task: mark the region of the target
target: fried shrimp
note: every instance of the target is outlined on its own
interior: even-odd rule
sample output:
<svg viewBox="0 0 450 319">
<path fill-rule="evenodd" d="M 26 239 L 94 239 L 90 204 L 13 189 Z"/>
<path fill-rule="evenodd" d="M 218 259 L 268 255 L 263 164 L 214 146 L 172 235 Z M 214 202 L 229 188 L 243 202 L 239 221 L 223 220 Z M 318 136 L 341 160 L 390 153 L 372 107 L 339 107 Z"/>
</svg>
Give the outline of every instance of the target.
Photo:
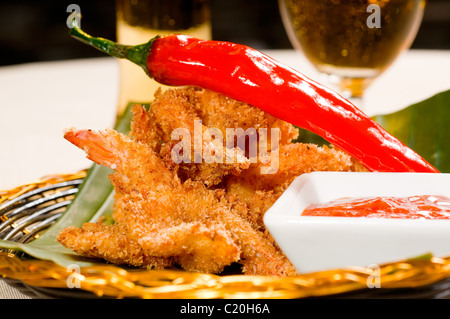
<svg viewBox="0 0 450 319">
<path fill-rule="evenodd" d="M 142 107 L 137 106 L 133 109 L 134 117 L 130 136 L 136 140 L 145 143 L 155 150 L 160 152 L 166 164 L 179 171 L 180 175 L 186 179 L 202 181 L 208 187 L 218 185 L 225 176 L 232 175 L 238 176 L 251 165 L 248 156 L 248 144 L 241 146 L 237 145 L 236 140 L 240 134 L 246 134 L 247 139 L 255 138 L 254 142 L 258 144 L 261 138 L 259 131 L 264 128 L 264 140 L 268 146 L 268 150 L 290 142 L 298 136 L 297 128 L 288 123 L 280 120 L 248 104 L 236 101 L 217 93 L 194 87 L 158 91 L 155 96 L 155 100 L 148 112 Z M 178 151 L 173 152 L 176 145 L 180 145 L 179 140 L 180 135 L 186 135 L 190 137 L 189 144 L 190 151 L 187 157 L 174 159 L 174 154 L 178 156 Z M 211 132 L 219 132 L 222 139 L 206 140 L 204 135 Z M 275 145 L 271 145 L 271 135 L 272 129 L 278 129 L 279 139 Z M 205 161 L 203 157 L 206 149 L 209 154 L 219 155 L 205 165 Z M 194 151 L 197 142 L 197 149 L 201 150 L 200 155 Z"/>
<path fill-rule="evenodd" d="M 193 107 L 196 111 L 199 117 L 202 119 L 205 126 L 217 128 L 226 136 L 226 129 L 236 129 L 240 128 L 244 131 L 250 129 L 254 129 L 257 133 L 259 129 L 268 129 L 268 141 L 270 141 L 270 129 L 279 129 L 279 145 L 291 143 L 292 140 L 298 137 L 298 131 L 294 126 L 287 122 L 280 120 L 249 104 L 234 100 L 212 91 L 195 88 L 188 88 L 189 91 L 192 96 L 193 103 Z M 271 149 L 270 144 L 267 148 Z"/>
<path fill-rule="evenodd" d="M 247 209 L 245 212 L 247 219 L 253 221 L 260 229 L 265 230 L 263 219 L 264 214 L 275 202 L 284 191 L 297 176 L 314 171 L 348 171 L 352 167 L 353 163 L 350 157 L 341 151 L 330 148 L 326 146 L 320 148 L 316 145 L 295 143 L 295 144 L 280 145 L 278 157 L 274 157 L 278 161 L 277 170 L 267 173 L 270 167 L 267 163 L 261 162 L 251 165 L 251 167 L 238 176 L 231 176 L 227 178 L 225 187 L 228 200 L 235 203 L 237 201 L 244 203 Z"/>
<path fill-rule="evenodd" d="M 198 117 L 193 107 L 194 103 L 190 89 L 174 89 L 164 92 L 158 91 L 155 96 L 155 99 L 150 110 L 150 117 L 153 119 L 161 133 L 161 142 L 165 144 L 161 152 L 166 164 L 173 166 L 175 162 L 183 175 L 190 179 L 204 182 L 206 186 L 212 186 L 218 184 L 225 175 L 232 174 L 237 175 L 244 169 L 248 168 L 250 163 L 242 150 L 233 147 L 229 148 L 224 145 L 222 139 L 208 138 L 208 133 L 214 133 L 202 123 L 202 119 Z M 174 151 L 173 147 L 179 144 L 180 135 L 184 136 L 182 151 Z M 206 166 L 201 164 L 207 161 L 208 156 L 210 159 Z"/>
<path fill-rule="evenodd" d="M 101 131 L 85 130 L 78 131 L 70 130 L 65 133 L 65 138 L 87 152 L 87 157 L 99 164 L 113 168 L 115 172 L 111 177 L 112 183 L 124 196 L 128 210 L 117 224 L 103 227 L 86 224 L 80 229 L 69 228 L 62 231 L 57 238 L 61 243 L 75 251 L 89 256 L 103 258 L 109 261 L 136 264 L 151 267 L 158 267 L 161 263 L 145 257 L 150 256 L 171 259 L 185 270 L 217 273 L 232 262 L 241 262 L 244 272 L 251 274 L 291 275 L 295 273 L 294 268 L 284 255 L 246 220 L 217 197 L 215 191 L 209 190 L 201 183 L 193 181 L 181 182 L 173 172 L 167 170 L 157 155 L 148 147 L 125 136 L 110 130 Z M 100 239 L 118 234 L 119 229 L 122 237 L 118 245 Z M 127 241 L 134 243 L 128 247 L 129 251 L 124 255 L 121 243 Z M 139 256 L 139 261 L 130 261 L 130 256 Z M 144 260 L 150 263 L 143 264 Z"/>
<path fill-rule="evenodd" d="M 167 170 L 157 154 L 148 147 L 112 130 L 99 131 L 87 130 L 76 131 L 70 130 L 65 133 L 66 139 L 86 151 L 88 158 L 101 165 L 107 166 L 115 170 L 111 180 L 116 190 L 122 194 L 122 207 L 127 207 L 127 211 L 119 214 L 123 217 L 115 225 L 102 227 L 86 224 L 78 231 L 72 228 L 61 232 L 58 238 L 60 242 L 73 250 L 86 255 L 99 257 L 117 263 L 125 263 L 158 268 L 163 258 L 177 262 L 185 269 L 193 271 L 216 272 L 239 258 L 239 250 L 231 238 L 229 232 L 208 220 L 209 208 L 198 203 L 187 211 L 184 203 L 187 196 L 193 196 L 192 191 L 187 191 L 173 172 Z M 112 243 L 101 239 L 118 233 L 119 228 L 122 241 Z M 132 245 L 127 246 L 130 251 L 123 257 L 124 242 L 131 242 Z M 138 256 L 138 260 L 130 262 L 129 256 Z M 158 257 L 157 261 L 151 258 L 143 258 L 146 256 Z"/>
<path fill-rule="evenodd" d="M 352 158 L 338 149 L 291 142 L 297 135 L 297 129 L 288 123 L 277 119 L 252 106 L 200 88 L 188 87 L 157 92 L 149 110 L 139 105 L 133 105 L 133 117 L 129 137 L 112 130 L 67 130 L 64 135 L 67 140 L 86 152 L 87 157 L 98 164 L 112 168 L 115 172 L 109 177 L 115 191 L 114 224 L 87 223 L 80 227 L 68 227 L 59 233 L 58 242 L 82 255 L 106 260 L 115 263 L 158 269 L 178 266 L 187 271 L 218 273 L 232 263 L 240 263 L 244 274 L 290 276 L 296 274 L 296 270 L 280 249 L 264 225 L 263 218 L 265 213 L 298 175 L 319 170 L 342 171 L 355 169 L 356 165 Z M 239 145 L 240 135 L 234 135 L 231 145 L 227 139 L 229 131 L 243 133 L 247 144 Z M 251 156 L 250 140 L 256 142 L 258 153 L 256 157 Z M 204 155 L 223 156 L 224 161 L 207 161 Z M 194 160 L 199 149 L 202 157 L 199 162 Z M 210 132 L 213 128 L 216 134 L 213 139 Z"/>
<path fill-rule="evenodd" d="M 322 147 L 312 144 L 292 143 L 294 144 L 281 145 L 278 151 L 278 156 L 271 157 L 278 163 L 271 163 L 267 160 L 263 160 L 253 164 L 238 177 L 233 180 L 252 185 L 254 190 L 274 190 L 278 192 L 283 191 L 299 175 L 316 171 L 349 171 L 353 164 L 351 157 L 341 151 L 330 148 L 325 145 Z"/>
</svg>

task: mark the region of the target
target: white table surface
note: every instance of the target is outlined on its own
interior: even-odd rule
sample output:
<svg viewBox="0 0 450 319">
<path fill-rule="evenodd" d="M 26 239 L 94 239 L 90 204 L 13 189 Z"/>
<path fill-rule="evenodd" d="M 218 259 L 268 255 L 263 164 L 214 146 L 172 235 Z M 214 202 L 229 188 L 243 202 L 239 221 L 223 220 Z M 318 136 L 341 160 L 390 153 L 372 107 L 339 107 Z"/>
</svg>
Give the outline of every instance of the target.
<svg viewBox="0 0 450 319">
<path fill-rule="evenodd" d="M 102 58 L 27 64 L 0 67 L 0 190 L 14 187 L 37 179 L 48 174 L 74 172 L 89 167 L 90 163 L 79 150 L 63 139 L 63 130 L 70 127 L 85 128 L 100 128 L 111 127 L 114 123 L 117 99 L 119 69 L 117 59 L 106 57 Z M 386 113 L 400 109 L 408 105 L 422 100 L 442 91 L 450 89 L 450 51 L 433 51 L 411 50 L 404 54 L 368 88 L 365 98 L 365 105 L 367 114 Z M 313 79 L 322 80 L 319 75 L 300 53 L 290 50 L 278 50 L 265 52 L 276 59 L 299 70 Z M 24 297 L 0 282 L 0 298 L 11 298 Z"/>
</svg>

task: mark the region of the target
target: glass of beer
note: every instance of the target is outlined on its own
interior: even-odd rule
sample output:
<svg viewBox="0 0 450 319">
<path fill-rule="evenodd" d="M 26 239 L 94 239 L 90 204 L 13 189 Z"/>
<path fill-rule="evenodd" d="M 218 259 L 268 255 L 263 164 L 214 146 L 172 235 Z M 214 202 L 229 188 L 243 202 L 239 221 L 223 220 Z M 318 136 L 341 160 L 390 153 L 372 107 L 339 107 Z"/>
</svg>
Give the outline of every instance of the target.
<svg viewBox="0 0 450 319">
<path fill-rule="evenodd" d="M 426 0 L 279 0 L 279 6 L 284 26 L 291 42 L 296 49 L 302 51 L 307 58 L 319 72 L 325 74 L 330 85 L 364 111 L 362 97 L 365 90 L 372 81 L 392 64 L 399 54 L 410 47 L 418 31 L 423 15 Z"/>
<path fill-rule="evenodd" d="M 117 30 L 117 41 L 122 44 L 133 45 L 145 43 L 156 35 L 163 35 L 176 33 L 189 35 L 203 39 L 211 39 L 210 5 L 208 0 L 116 0 Z M 147 103 L 152 101 L 155 91 L 162 86 L 147 76 L 140 67 L 127 60 L 120 60 L 120 71 L 118 111 L 119 116 L 130 103 Z"/>
</svg>

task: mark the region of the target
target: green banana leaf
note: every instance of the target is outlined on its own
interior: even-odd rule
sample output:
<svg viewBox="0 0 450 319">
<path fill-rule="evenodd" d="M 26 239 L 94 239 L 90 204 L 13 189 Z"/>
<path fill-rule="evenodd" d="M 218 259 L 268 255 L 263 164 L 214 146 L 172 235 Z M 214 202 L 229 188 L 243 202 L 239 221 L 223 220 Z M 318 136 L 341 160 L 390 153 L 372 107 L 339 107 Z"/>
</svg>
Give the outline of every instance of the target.
<svg viewBox="0 0 450 319">
<path fill-rule="evenodd" d="M 62 229 L 71 225 L 80 226 L 86 222 L 91 222 L 103 217 L 111 221 L 113 198 L 113 189 L 107 176 L 113 171 L 108 168 L 94 164 L 89 170 L 85 179 L 72 203 L 61 218 L 39 238 L 28 244 L 21 244 L 10 241 L 0 240 L 0 248 L 11 249 L 21 251 L 32 257 L 45 260 L 50 260 L 64 267 L 76 263 L 81 267 L 92 265 L 99 261 L 78 256 L 64 247 L 56 241 L 56 236 Z M 374 116 L 374 119 L 389 132 L 425 158 L 433 165 L 442 172 L 450 172 L 450 142 L 450 130 L 446 127 L 450 119 L 450 90 L 438 94 L 430 98 L 394 113 Z M 299 136 L 295 142 L 312 143 L 320 145 L 329 144 L 326 140 L 315 134 L 299 128 Z M 116 125 L 116 130 L 125 134 L 129 132 L 131 117 L 131 104 Z"/>
<path fill-rule="evenodd" d="M 439 170 L 444 173 L 450 172 L 450 130 L 449 126 L 450 120 L 450 90 L 437 94 L 425 100 L 410 106 L 397 112 L 388 114 L 375 116 L 374 119 L 378 123 L 394 136 L 419 154 L 431 164 Z"/>
</svg>

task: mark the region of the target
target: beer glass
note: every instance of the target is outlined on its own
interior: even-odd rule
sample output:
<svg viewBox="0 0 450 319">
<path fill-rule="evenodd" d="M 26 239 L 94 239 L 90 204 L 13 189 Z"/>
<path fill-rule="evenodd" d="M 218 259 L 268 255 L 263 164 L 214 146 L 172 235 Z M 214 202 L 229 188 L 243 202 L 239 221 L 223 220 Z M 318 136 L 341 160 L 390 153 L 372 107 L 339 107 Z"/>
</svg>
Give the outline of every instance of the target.
<svg viewBox="0 0 450 319">
<path fill-rule="evenodd" d="M 423 15 L 426 0 L 279 0 L 279 7 L 284 26 L 291 42 L 296 49 L 302 51 L 306 57 L 318 71 L 325 75 L 329 85 L 364 111 L 362 98 L 365 90 L 375 78 L 388 68 L 401 53 L 410 47 L 418 31 Z"/>
<path fill-rule="evenodd" d="M 117 41 L 122 44 L 133 45 L 144 43 L 155 36 L 176 33 L 189 35 L 204 39 L 211 39 L 210 7 L 208 0 L 116 0 L 117 28 Z M 120 115 L 129 103 L 144 103 L 152 101 L 156 89 L 163 86 L 151 79 L 143 72 L 141 68 L 126 60 L 120 60 L 120 72 L 118 110 L 118 115 Z"/>
</svg>

